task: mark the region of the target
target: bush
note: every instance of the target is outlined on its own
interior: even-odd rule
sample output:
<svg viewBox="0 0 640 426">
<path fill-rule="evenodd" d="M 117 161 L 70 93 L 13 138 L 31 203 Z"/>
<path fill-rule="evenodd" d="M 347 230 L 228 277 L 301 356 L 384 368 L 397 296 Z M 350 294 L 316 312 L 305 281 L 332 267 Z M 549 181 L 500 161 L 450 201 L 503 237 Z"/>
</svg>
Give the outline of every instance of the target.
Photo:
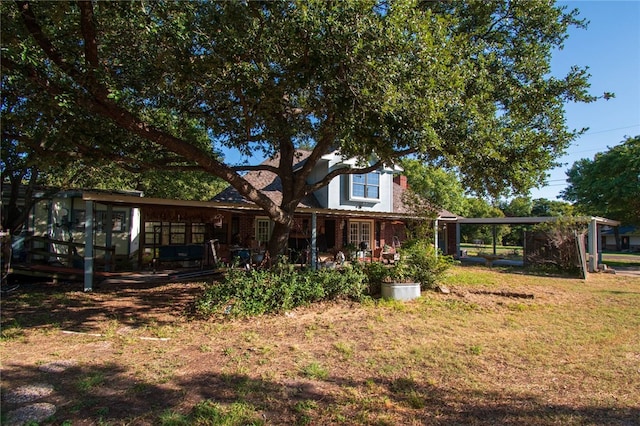
<svg viewBox="0 0 640 426">
<path fill-rule="evenodd" d="M 551 268 L 572 273 L 580 272 L 581 257 L 578 247 L 579 239 L 584 238 L 588 228 L 588 223 L 579 218 L 561 218 L 553 222 L 539 224 L 534 227 L 532 232 L 528 233 L 526 246 L 525 259 L 525 264 L 545 268 Z"/>
<path fill-rule="evenodd" d="M 381 263 L 372 263 L 367 265 L 366 270 L 370 290 L 371 294 L 376 294 L 380 292 L 380 287 L 383 282 L 419 282 L 422 290 L 434 288 L 449 267 L 453 264 L 453 260 L 450 256 L 436 255 L 435 250 L 427 240 L 414 240 L 405 244 L 400 252 L 400 260 L 390 266 L 385 265 Z"/>
<path fill-rule="evenodd" d="M 433 246 L 427 240 L 415 240 L 405 244 L 401 253 L 401 261 L 407 264 L 408 274 L 412 276 L 416 282 L 420 282 L 422 290 L 435 288 L 446 272 L 454 263 L 453 257 L 441 255 L 436 256 L 436 252 Z"/>
<path fill-rule="evenodd" d="M 371 263 L 367 263 L 365 267 L 365 271 L 367 276 L 368 287 L 368 291 L 370 295 L 377 295 L 381 293 L 381 283 L 390 281 L 391 267 L 380 262 L 373 262 Z"/>
<path fill-rule="evenodd" d="M 366 294 L 366 276 L 362 267 L 357 265 L 339 270 L 296 270 L 295 266 L 281 261 L 273 269 L 261 271 L 254 270 L 248 271 L 237 269 L 230 270 L 221 282 L 215 282 L 208 286 L 202 296 L 196 303 L 196 310 L 199 314 L 207 316 L 218 314 L 224 314 L 234 316 L 248 316 L 287 311 L 299 306 L 307 305 L 314 302 L 344 297 L 359 300 Z"/>
</svg>

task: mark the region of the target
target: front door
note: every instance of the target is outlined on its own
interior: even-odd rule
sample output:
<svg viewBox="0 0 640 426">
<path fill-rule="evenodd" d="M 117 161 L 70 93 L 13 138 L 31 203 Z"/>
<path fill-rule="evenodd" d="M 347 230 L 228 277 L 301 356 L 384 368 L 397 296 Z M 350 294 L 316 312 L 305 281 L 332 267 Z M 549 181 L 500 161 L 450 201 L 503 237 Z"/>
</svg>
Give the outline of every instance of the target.
<svg viewBox="0 0 640 426">
<path fill-rule="evenodd" d="M 349 221 L 349 243 L 354 244 L 359 250 L 361 243 L 365 243 L 368 249 L 372 247 L 372 228 L 373 224 L 372 221 Z"/>
</svg>

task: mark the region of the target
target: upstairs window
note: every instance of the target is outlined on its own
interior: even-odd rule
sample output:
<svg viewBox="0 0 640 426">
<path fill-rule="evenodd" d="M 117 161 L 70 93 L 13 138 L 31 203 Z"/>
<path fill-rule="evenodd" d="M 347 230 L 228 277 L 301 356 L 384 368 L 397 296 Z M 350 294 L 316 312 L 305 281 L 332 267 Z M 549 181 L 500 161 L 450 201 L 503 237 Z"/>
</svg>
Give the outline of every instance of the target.
<svg viewBox="0 0 640 426">
<path fill-rule="evenodd" d="M 355 200 L 380 200 L 380 173 L 376 172 L 372 172 L 367 174 L 356 174 L 350 175 L 350 199 Z"/>
</svg>

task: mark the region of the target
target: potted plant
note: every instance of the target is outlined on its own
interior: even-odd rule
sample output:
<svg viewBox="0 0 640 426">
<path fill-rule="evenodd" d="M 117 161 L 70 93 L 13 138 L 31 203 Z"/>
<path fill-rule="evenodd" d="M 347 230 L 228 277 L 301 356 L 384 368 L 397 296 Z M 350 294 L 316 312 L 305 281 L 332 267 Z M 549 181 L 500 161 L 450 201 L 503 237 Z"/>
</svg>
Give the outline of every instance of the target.
<svg viewBox="0 0 640 426">
<path fill-rule="evenodd" d="M 411 260 L 411 256 L 407 253 L 400 253 L 399 259 L 387 268 L 388 272 L 381 284 L 381 294 L 383 298 L 399 300 L 411 300 L 421 296 L 421 288 L 420 283 L 416 278 L 416 269 Z"/>
<path fill-rule="evenodd" d="M 438 281 L 453 262 L 450 256 L 437 256 L 433 247 L 426 240 L 417 240 L 405 245 L 399 253 L 398 260 L 391 265 L 372 265 L 369 269 L 369 276 L 370 284 L 375 283 L 380 285 L 380 291 L 383 297 L 404 300 L 410 300 L 420 296 L 422 290 L 435 288 Z"/>
</svg>

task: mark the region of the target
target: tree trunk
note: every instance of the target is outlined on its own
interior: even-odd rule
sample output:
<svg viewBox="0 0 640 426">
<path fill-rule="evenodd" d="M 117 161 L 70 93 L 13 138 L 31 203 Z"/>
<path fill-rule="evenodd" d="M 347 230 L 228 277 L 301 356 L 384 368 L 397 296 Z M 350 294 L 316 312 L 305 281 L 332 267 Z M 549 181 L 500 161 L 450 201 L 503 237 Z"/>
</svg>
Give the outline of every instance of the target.
<svg viewBox="0 0 640 426">
<path fill-rule="evenodd" d="M 621 247 L 620 236 L 619 228 L 620 227 L 616 226 L 614 228 L 614 237 L 616 249 L 617 252 L 621 251 Z"/>
<path fill-rule="evenodd" d="M 10 198 L 7 208 L 7 217 L 3 218 L 2 228 L 9 230 L 12 235 L 19 234 L 23 228 L 36 201 L 33 197 L 33 192 L 37 179 L 38 173 L 36 169 L 33 169 L 28 183 L 26 186 L 24 196 L 24 205 L 21 207 L 18 206 L 21 185 L 24 174 L 17 176 L 10 176 L 10 183 L 11 187 Z"/>
<path fill-rule="evenodd" d="M 275 222 L 274 229 L 273 227 L 271 238 L 268 244 L 268 250 L 271 258 L 275 260 L 279 255 L 286 254 L 291 226 L 293 222 L 293 215 L 290 215 L 288 224 L 281 223 L 279 222 Z"/>
</svg>

